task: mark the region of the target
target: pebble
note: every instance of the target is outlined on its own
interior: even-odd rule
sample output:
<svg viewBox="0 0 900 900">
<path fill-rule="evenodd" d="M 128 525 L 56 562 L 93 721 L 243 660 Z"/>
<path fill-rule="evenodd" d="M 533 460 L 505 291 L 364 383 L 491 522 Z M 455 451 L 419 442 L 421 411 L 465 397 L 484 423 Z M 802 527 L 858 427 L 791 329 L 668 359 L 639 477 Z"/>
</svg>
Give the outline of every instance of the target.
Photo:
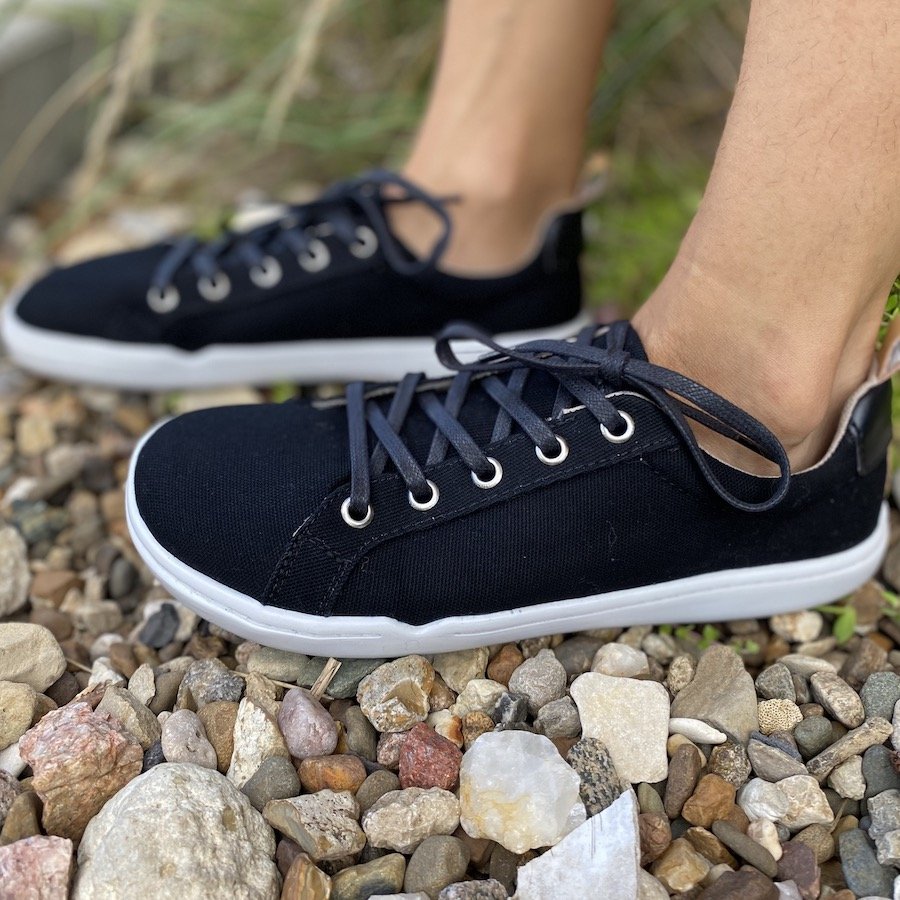
<svg viewBox="0 0 900 900">
<path fill-rule="evenodd" d="M 357 791 L 356 796 L 361 812 L 365 813 L 381 797 L 390 792 L 400 790 L 399 778 L 392 772 L 382 769 L 378 769 L 369 775 Z"/>
<path fill-rule="evenodd" d="M 146 619 L 138 635 L 138 640 L 146 646 L 158 649 L 165 647 L 174 640 L 180 624 L 180 620 L 175 606 L 171 603 L 164 603 Z"/>
<path fill-rule="evenodd" d="M 813 696 L 818 703 L 836 719 L 848 728 L 854 728 L 862 724 L 866 717 L 864 706 L 858 694 L 841 678 L 836 674 L 825 672 L 819 672 L 811 676 L 810 681 Z"/>
<path fill-rule="evenodd" d="M 763 845 L 741 831 L 729 822 L 720 821 L 713 823 L 711 831 L 722 843 L 738 857 L 754 867 L 770 878 L 775 878 L 777 871 L 777 862 L 771 853 Z"/>
<path fill-rule="evenodd" d="M 759 731 L 766 736 L 777 731 L 790 731 L 804 719 L 797 704 L 789 700 L 774 699 L 761 701 L 758 705 L 758 713 Z"/>
<path fill-rule="evenodd" d="M 97 707 L 97 712 L 110 715 L 132 734 L 136 737 L 145 751 L 161 737 L 160 723 L 147 706 L 125 688 L 112 684 L 106 690 L 100 703 Z"/>
<path fill-rule="evenodd" d="M 34 689 L 28 684 L 5 681 L 0 681 L 0 751 L 17 742 L 31 726 L 37 709 L 37 695 Z"/>
<path fill-rule="evenodd" d="M 895 751 L 900 752 L 900 701 L 899 699 L 894 708 L 892 720 L 892 726 L 891 745 Z"/>
<path fill-rule="evenodd" d="M 535 721 L 535 728 L 549 738 L 577 738 L 581 732 L 581 723 L 576 706 L 570 697 L 566 696 L 556 700 L 552 701 L 543 706 L 540 710 Z"/>
<path fill-rule="evenodd" d="M 744 745 L 727 740 L 724 744 L 712 748 L 709 761 L 708 769 L 710 773 L 718 774 L 738 789 L 746 783 L 751 773 L 751 765 Z"/>
<path fill-rule="evenodd" d="M 664 801 L 665 812 L 672 820 L 680 816 L 684 804 L 693 793 L 696 787 L 703 764 L 702 753 L 693 745 L 689 743 L 678 747 L 673 755 L 669 764 Z"/>
<path fill-rule="evenodd" d="M 829 672 L 836 673 L 837 669 L 832 663 L 825 659 L 817 657 L 796 653 L 783 656 L 777 662 L 789 669 L 791 673 L 808 678 L 817 672 Z"/>
<path fill-rule="evenodd" d="M 750 820 L 763 819 L 777 821 L 789 811 L 789 801 L 777 784 L 766 781 L 760 778 L 755 778 L 747 782 L 740 791 L 737 797 L 737 801 Z"/>
<path fill-rule="evenodd" d="M 853 756 L 833 769 L 827 780 L 828 785 L 842 797 L 854 800 L 861 800 L 865 796 L 866 788 L 866 782 L 863 776 L 863 758 L 859 756 Z"/>
<path fill-rule="evenodd" d="M 894 756 L 889 748 L 879 745 L 867 748 L 862 757 L 862 775 L 866 784 L 865 797 L 870 798 L 889 790 L 900 788 L 900 773 L 894 763 Z"/>
<path fill-rule="evenodd" d="M 670 734 L 680 734 L 697 743 L 704 744 L 723 744 L 727 739 L 726 734 L 698 719 L 684 718 L 671 718 L 668 725 Z"/>
<path fill-rule="evenodd" d="M 27 684 L 39 693 L 44 691 L 64 673 L 66 664 L 62 650 L 51 632 L 43 626 L 26 623 L 5 622 L 0 624 L 0 680 Z"/>
<path fill-rule="evenodd" d="M 489 656 L 489 649 L 484 647 L 468 650 L 454 651 L 446 653 L 435 654 L 432 660 L 432 666 L 440 675 L 446 684 L 457 694 L 463 691 L 467 684 L 474 678 L 484 678 Z"/>
<path fill-rule="evenodd" d="M 0 529 L 0 617 L 8 616 L 22 608 L 27 601 L 31 579 L 31 572 L 29 567 L 27 546 L 17 529 L 11 526 L 5 526 Z"/>
<path fill-rule="evenodd" d="M 866 718 L 880 717 L 891 720 L 896 705 L 900 700 L 900 676 L 895 672 L 884 671 L 871 674 L 866 680 L 860 691 L 860 696 L 864 709 Z"/>
<path fill-rule="evenodd" d="M 620 643 L 608 643 L 598 649 L 592 661 L 591 671 L 618 677 L 632 677 L 649 674 L 649 661 L 646 653 L 633 647 Z"/>
<path fill-rule="evenodd" d="M 265 647 L 258 647 L 250 652 L 246 665 L 247 672 L 260 674 L 270 679 L 285 682 L 296 682 L 303 674 L 304 667 L 308 660 L 306 656 L 288 651 Z"/>
<path fill-rule="evenodd" d="M 478 712 L 491 715 L 504 695 L 517 697 L 524 702 L 527 710 L 527 698 L 520 694 L 509 694 L 505 686 L 489 679 L 472 679 L 449 708 L 450 713 L 461 718 L 471 712 Z"/>
<path fill-rule="evenodd" d="M 161 748 L 166 761 L 173 763 L 191 763 L 207 768 L 217 768 L 217 756 L 214 748 L 207 738 L 204 726 L 197 714 L 186 708 L 175 712 L 166 719 L 161 731 Z"/>
<path fill-rule="evenodd" d="M 406 866 L 406 862 L 403 856 L 397 853 L 391 853 L 358 865 L 350 866 L 339 871 L 332 879 L 332 891 L 330 900 L 361 900 L 382 894 L 394 893 L 402 889 Z"/>
<path fill-rule="evenodd" d="M 550 898 L 585 898 L 589 897 L 626 898 L 637 897 L 640 850 L 637 814 L 637 800 L 633 791 L 628 790 L 603 811 L 585 821 L 547 852 L 526 863 L 518 871 L 516 898 L 520 900 L 546 900 Z"/>
<path fill-rule="evenodd" d="M 357 697 L 361 710 L 379 732 L 401 732 L 426 719 L 429 713 L 429 695 L 434 679 L 434 670 L 429 662 L 421 656 L 412 655 L 381 665 L 360 681 Z"/>
<path fill-rule="evenodd" d="M 608 750 L 602 742 L 596 739 L 585 738 L 572 745 L 566 756 L 566 761 L 580 778 L 579 796 L 586 809 L 588 816 L 596 815 L 611 805 L 628 787 L 618 774 Z"/>
<path fill-rule="evenodd" d="M 196 711 L 209 703 L 219 701 L 239 701 L 243 693 L 244 681 L 232 672 L 219 659 L 205 659 L 195 661 L 189 665 L 179 686 L 175 707 L 177 709 L 185 708 Z"/>
<path fill-rule="evenodd" d="M 206 705 L 199 710 L 198 716 L 205 729 L 206 735 L 215 750 L 218 770 L 223 774 L 227 772 L 232 760 L 234 745 L 234 728 L 240 704 L 230 701 L 215 701 Z"/>
<path fill-rule="evenodd" d="M 68 897 L 73 867 L 73 844 L 71 840 L 55 836 L 37 836 L 28 837 L 0 848 L 0 896 L 14 900 L 64 900 Z"/>
<path fill-rule="evenodd" d="M 161 764 L 136 778 L 107 803 L 86 828 L 78 853 L 79 867 L 72 900 L 92 900 L 97 897 L 145 897 L 149 900 L 176 897 L 216 896 L 278 897 L 280 877 L 273 861 L 276 846 L 271 831 L 250 804 L 219 772 L 188 764 Z"/>
<path fill-rule="evenodd" d="M 508 893 L 503 885 L 494 878 L 484 880 L 460 882 L 443 889 L 438 896 L 438 900 L 507 900 Z M 410 898 L 410 900 L 418 900 L 418 898 Z"/>
<path fill-rule="evenodd" d="M 747 749 L 749 759 L 755 774 L 766 781 L 775 782 L 792 775 L 804 775 L 808 774 L 805 766 L 791 755 L 782 750 L 756 739 L 751 739 Z"/>
<path fill-rule="evenodd" d="M 514 671 L 509 680 L 509 691 L 523 695 L 527 698 L 529 711 L 532 715 L 536 715 L 543 706 L 564 696 L 567 682 L 566 671 L 553 652 L 548 649 L 542 649 L 534 656 L 526 660 Z"/>
<path fill-rule="evenodd" d="M 871 746 L 883 743 L 892 734 L 892 726 L 887 720 L 876 717 L 868 720 L 858 727 L 852 730 L 807 762 L 807 768 L 811 774 L 822 780 L 838 765 L 853 756 L 862 753 Z"/>
<path fill-rule="evenodd" d="M 460 773 L 460 814 L 462 826 L 471 837 L 493 839 L 514 853 L 523 853 L 530 849 L 554 845 L 578 823 L 578 816 L 573 816 L 573 808 L 580 809 L 580 819 L 584 821 L 584 808 L 579 799 L 581 783 L 579 776 L 563 761 L 554 745 L 546 737 L 522 731 L 504 731 L 482 735 L 463 757 Z"/>
<path fill-rule="evenodd" d="M 485 673 L 488 679 L 508 686 L 509 679 L 514 671 L 524 661 L 524 657 L 516 644 L 509 643 L 502 646 L 493 658 L 489 662 Z M 559 648 L 555 649 L 558 658 L 563 661 L 559 653 Z"/>
<path fill-rule="evenodd" d="M 380 735 L 377 743 L 376 760 L 378 764 L 392 770 L 397 770 L 399 766 L 399 756 L 402 745 L 406 738 L 406 732 L 388 732 Z"/>
<path fill-rule="evenodd" d="M 2 824 L 0 831 L 0 847 L 7 845 L 19 840 L 41 834 L 41 818 L 42 808 L 40 800 L 34 791 L 25 791 L 15 797 L 4 817 L 0 807 L 0 820 Z"/>
<path fill-rule="evenodd" d="M 765 819 L 759 819 L 751 822 L 747 830 L 747 835 L 767 850 L 776 861 L 781 858 L 783 851 L 778 832 L 777 826 L 772 822 Z"/>
<path fill-rule="evenodd" d="M 403 853 L 411 853 L 427 837 L 438 834 L 452 834 L 460 823 L 460 802 L 454 794 L 439 788 L 426 789 L 413 787 L 389 792 L 381 796 L 362 816 L 362 827 L 372 847 L 388 848 Z"/>
<path fill-rule="evenodd" d="M 579 676 L 571 685 L 571 694 L 578 708 L 584 737 L 597 738 L 605 744 L 620 775 L 632 784 L 643 782 L 653 783 L 666 778 L 668 766 L 666 751 L 669 715 L 669 697 L 664 687 L 656 682 L 615 677 L 593 672 Z"/>
<path fill-rule="evenodd" d="M 332 753 L 337 745 L 338 733 L 335 721 L 324 707 L 304 688 L 293 688 L 286 692 L 276 719 L 291 756 L 300 760 L 312 756 L 324 756 Z"/>
<path fill-rule="evenodd" d="M 328 685 L 327 694 L 333 698 L 347 699 L 356 697 L 359 685 L 363 678 L 388 661 L 380 658 L 370 659 L 342 658 L 340 667 Z M 320 657 L 310 657 L 306 664 L 302 676 L 297 679 L 299 686 L 310 688 L 316 681 L 327 663 L 329 659 Z"/>
<path fill-rule="evenodd" d="M 834 820 L 834 814 L 816 778 L 810 775 L 795 775 L 780 780 L 776 785 L 788 801 L 788 809 L 777 821 L 795 831 L 814 824 L 831 824 Z"/>
<path fill-rule="evenodd" d="M 893 893 L 893 876 L 891 870 L 878 862 L 875 851 L 865 832 L 856 828 L 842 833 L 838 840 L 841 868 L 848 887 L 859 897 L 891 897 Z"/>
<path fill-rule="evenodd" d="M 690 891 L 696 887 L 705 879 L 711 868 L 711 863 L 695 850 L 687 838 L 677 838 L 670 846 L 660 859 L 655 862 L 651 869 L 652 874 L 672 893 L 682 893 Z"/>
<path fill-rule="evenodd" d="M 746 670 L 742 660 L 734 650 L 723 645 L 714 644 L 706 650 L 700 658 L 694 678 L 674 699 L 671 712 L 673 717 L 699 719 L 725 733 L 733 739 L 746 744 L 751 731 L 758 729 L 757 700 L 753 679 Z"/>
<path fill-rule="evenodd" d="M 227 776 L 238 788 L 242 787 L 266 759 L 276 756 L 288 757 L 290 752 L 277 720 L 270 712 L 254 700 L 245 697 L 240 701 L 233 734 L 234 743 L 232 756 Z M 210 744 L 211 755 L 215 758 L 215 753 Z"/>
<path fill-rule="evenodd" d="M 822 631 L 824 621 L 822 615 L 815 611 L 807 610 L 800 612 L 776 615 L 769 619 L 769 625 L 772 631 L 786 640 L 792 643 L 808 642 L 816 639 Z"/>
<path fill-rule="evenodd" d="M 694 792 L 684 804 L 681 814 L 684 819 L 693 825 L 707 828 L 715 821 L 727 818 L 731 809 L 734 805 L 736 791 L 734 786 L 716 774 L 707 774 L 700 779 Z"/>
<path fill-rule="evenodd" d="M 688 829 L 683 835 L 699 853 L 714 865 L 724 864 L 730 867 L 735 867 L 737 863 L 734 857 L 721 841 L 711 832 L 703 827 L 695 826 Z"/>
<path fill-rule="evenodd" d="M 453 883 L 464 880 L 470 859 L 470 849 L 458 838 L 448 835 L 436 835 L 427 838 L 416 848 L 407 864 L 403 885 L 407 892 L 421 891 L 431 897 L 436 897 L 443 888 Z"/>
<path fill-rule="evenodd" d="M 325 789 L 336 791 L 348 791 L 355 794 L 364 782 L 367 776 L 365 765 L 357 756 L 348 754 L 336 754 L 322 757 L 308 757 L 301 762 L 297 771 L 304 790 L 312 793 Z"/>
<path fill-rule="evenodd" d="M 491 717 L 484 713 L 478 711 L 466 713 L 463 717 L 461 723 L 461 728 L 463 739 L 464 747 L 467 751 L 472 745 L 482 734 L 489 733 L 494 730 L 494 723 Z"/>
<path fill-rule="evenodd" d="M 351 793 L 322 790 L 317 793 L 285 799 L 270 800 L 262 811 L 267 823 L 296 843 L 315 861 L 340 859 L 360 852 L 365 845 L 366 837 L 358 823 L 359 809 L 357 802 Z"/>
<path fill-rule="evenodd" d="M 332 895 L 332 885 L 331 878 L 323 872 L 304 854 L 300 853 L 296 856 L 286 874 L 279 900 L 329 900 Z"/>
<path fill-rule="evenodd" d="M 339 719 L 345 726 L 345 738 L 349 750 L 372 762 L 376 759 L 378 735 L 373 726 L 357 706 L 350 706 Z"/>
<path fill-rule="evenodd" d="M 275 756 L 264 760 L 256 771 L 240 789 L 247 796 L 252 806 L 258 811 L 262 812 L 266 804 L 271 800 L 278 800 L 299 796 L 301 789 L 301 783 L 296 770 L 290 760 L 284 757 Z"/>
<path fill-rule="evenodd" d="M 821 753 L 832 741 L 832 730 L 831 723 L 822 716 L 808 716 L 797 724 L 792 733 L 799 749 L 804 758 L 808 759 Z"/>
<path fill-rule="evenodd" d="M 439 735 L 425 723 L 418 723 L 411 728 L 400 750 L 399 759 L 399 778 L 402 787 L 441 788 L 445 790 L 453 790 L 457 783 L 463 754 L 452 742 Z"/>
<path fill-rule="evenodd" d="M 43 825 L 48 832 L 79 841 L 87 824 L 110 798 L 142 771 L 143 752 L 139 741 L 112 717 L 93 711 L 88 703 L 78 702 L 49 713 L 20 740 L 19 749 L 22 757 L 33 769 L 32 786 L 43 802 Z"/>
<path fill-rule="evenodd" d="M 696 669 L 696 663 L 691 655 L 683 654 L 674 658 L 671 663 L 666 678 L 666 682 L 670 692 L 674 696 L 680 693 L 693 679 Z"/>
<path fill-rule="evenodd" d="M 638 817 L 641 856 L 639 863 L 643 866 L 650 864 L 660 857 L 670 845 L 673 839 L 670 822 L 664 813 L 642 812 Z"/>
<path fill-rule="evenodd" d="M 874 641 L 864 637 L 856 645 L 841 667 L 840 674 L 854 690 L 859 690 L 870 675 L 884 668 L 887 660 L 887 654 L 884 648 Z"/>
<path fill-rule="evenodd" d="M 824 825 L 814 824 L 802 830 L 793 837 L 792 842 L 805 844 L 812 849 L 816 860 L 820 865 L 833 857 L 835 850 L 835 840 L 829 827 Z"/>
</svg>

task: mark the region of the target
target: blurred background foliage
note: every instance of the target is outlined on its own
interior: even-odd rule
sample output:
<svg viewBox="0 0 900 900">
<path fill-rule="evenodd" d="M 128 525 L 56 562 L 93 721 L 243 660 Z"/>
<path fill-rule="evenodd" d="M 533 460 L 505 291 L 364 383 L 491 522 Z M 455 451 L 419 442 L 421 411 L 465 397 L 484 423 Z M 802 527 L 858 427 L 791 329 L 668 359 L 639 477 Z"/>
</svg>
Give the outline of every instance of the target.
<svg viewBox="0 0 900 900">
<path fill-rule="evenodd" d="M 439 44 L 443 5 L 428 0 L 103 0 L 101 4 L 57 3 L 45 11 L 93 35 L 98 50 L 52 101 L 53 105 L 19 140 L 12 154 L 0 164 L 0 184 L 9 183 L 47 126 L 70 105 L 88 105 L 92 122 L 79 172 L 43 211 L 44 237 L 49 248 L 123 202 L 132 206 L 172 201 L 186 206 L 200 231 L 214 231 L 237 200 L 251 196 L 296 199 L 317 185 L 381 163 L 399 165 L 423 108 Z M 594 302 L 614 302 L 629 310 L 648 294 L 664 272 L 699 201 L 738 71 L 749 0 L 630 0 L 621 4 L 592 107 L 588 169 L 607 174 L 608 190 L 589 216 L 589 295 Z"/>
</svg>

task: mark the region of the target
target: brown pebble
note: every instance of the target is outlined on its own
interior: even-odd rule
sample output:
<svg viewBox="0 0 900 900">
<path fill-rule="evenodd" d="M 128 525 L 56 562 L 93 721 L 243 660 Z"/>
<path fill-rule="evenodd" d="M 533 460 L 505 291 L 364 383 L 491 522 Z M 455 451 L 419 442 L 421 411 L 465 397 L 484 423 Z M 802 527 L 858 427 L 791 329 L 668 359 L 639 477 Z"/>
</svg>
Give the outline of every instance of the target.
<svg viewBox="0 0 900 900">
<path fill-rule="evenodd" d="M 130 678 L 134 673 L 138 666 L 138 664 L 130 645 L 124 642 L 119 642 L 112 645 L 109 649 L 109 656 L 110 662 L 114 669 L 126 678 Z"/>
<path fill-rule="evenodd" d="M 462 718 L 462 730 L 465 749 L 468 750 L 477 738 L 483 734 L 488 732 L 493 731 L 495 724 L 489 715 L 480 711 L 472 711 L 465 714 Z"/>
<path fill-rule="evenodd" d="M 455 702 L 456 696 L 446 683 L 439 673 L 435 673 L 433 685 L 429 693 L 429 708 L 431 712 L 447 709 Z"/>
<path fill-rule="evenodd" d="M 52 700 L 56 703 L 57 707 L 66 705 L 76 696 L 81 689 L 81 686 L 75 676 L 67 670 L 54 684 L 49 687 L 45 693 Z"/>
<path fill-rule="evenodd" d="M 800 891 L 803 900 L 816 900 L 819 896 L 821 885 L 821 874 L 813 848 L 802 842 L 792 841 L 783 845 L 783 853 L 778 862 L 777 881 L 794 881 Z"/>
<path fill-rule="evenodd" d="M 779 900 L 780 892 L 773 882 L 757 871 L 750 869 L 746 869 L 736 872 L 726 872 L 722 875 L 699 895 L 699 900 Z"/>
<path fill-rule="evenodd" d="M 641 855 L 640 864 L 646 866 L 658 859 L 672 843 L 672 835 L 669 821 L 666 816 L 658 813 L 641 813 L 638 817 Z"/>
<path fill-rule="evenodd" d="M 184 654 L 199 659 L 219 658 L 227 652 L 227 646 L 224 640 L 217 635 L 209 635 L 203 636 L 195 632 L 184 646 Z"/>
<path fill-rule="evenodd" d="M 15 798 L 6 815 L 0 834 L 0 846 L 4 846 L 21 839 L 41 834 L 40 822 L 42 813 L 42 804 L 37 794 L 30 789 L 20 794 Z"/>
<path fill-rule="evenodd" d="M 40 606 L 32 609 L 29 618 L 30 623 L 44 626 L 51 632 L 58 642 L 68 640 L 74 632 L 74 628 L 71 618 L 67 615 L 51 607 Z"/>
<path fill-rule="evenodd" d="M 799 708 L 804 718 L 807 718 L 815 716 L 824 716 L 824 708 L 820 705 L 816 703 L 803 703 Z"/>
<path fill-rule="evenodd" d="M 217 768 L 220 773 L 225 774 L 230 766 L 234 747 L 233 735 L 239 704 L 231 701 L 215 701 L 203 706 L 197 713 L 206 731 L 207 737 L 215 750 L 217 759 Z"/>
<path fill-rule="evenodd" d="M 486 673 L 488 678 L 507 686 L 512 673 L 523 663 L 524 657 L 516 644 L 509 643 L 502 646 L 488 664 Z"/>
<path fill-rule="evenodd" d="M 683 818 L 692 824 L 708 828 L 714 821 L 726 819 L 734 805 L 736 791 L 733 785 L 720 776 L 713 774 L 708 774 L 701 778 L 695 791 L 684 804 L 682 811 Z"/>
<path fill-rule="evenodd" d="M 703 766 L 703 756 L 697 747 L 691 743 L 682 743 L 675 751 L 669 763 L 668 773 L 664 801 L 665 810 L 670 819 L 674 819 L 681 815 L 682 808 L 697 786 L 698 779 Z"/>
<path fill-rule="evenodd" d="M 493 841 L 485 838 L 474 838 L 468 835 L 460 825 L 452 835 L 464 843 L 469 850 L 470 854 L 470 862 L 472 866 L 482 873 L 486 872 L 491 854 L 497 844 Z"/>
<path fill-rule="evenodd" d="M 396 774 L 387 770 L 376 770 L 367 777 L 356 793 L 356 797 L 361 813 L 365 812 L 381 797 L 388 792 L 400 789 L 400 782 Z"/>
<path fill-rule="evenodd" d="M 746 834 L 750 824 L 750 820 L 741 808 L 741 807 L 735 804 L 727 815 L 724 820 L 726 822 L 741 832 Z"/>
<path fill-rule="evenodd" d="M 580 738 L 576 737 L 556 737 L 551 739 L 551 741 L 557 749 L 561 756 L 565 759 L 572 747 L 579 742 Z"/>
<path fill-rule="evenodd" d="M 160 664 L 158 655 L 154 649 L 138 642 L 132 645 L 133 652 L 136 659 L 139 664 L 147 664 L 154 668 Z"/>
<path fill-rule="evenodd" d="M 331 878 L 314 864 L 310 858 L 304 853 L 300 853 L 294 860 L 283 883 L 280 900 L 328 900 L 332 895 L 332 889 Z"/>
<path fill-rule="evenodd" d="M 713 864 L 727 864 L 733 868 L 737 867 L 737 861 L 724 844 L 710 831 L 702 827 L 695 826 L 688 829 L 684 835 L 697 851 Z"/>
<path fill-rule="evenodd" d="M 835 839 L 829 827 L 819 824 L 812 824 L 793 836 L 792 842 L 802 842 L 812 848 L 817 862 L 820 865 L 835 855 Z"/>
<path fill-rule="evenodd" d="M 313 793 L 325 789 L 336 791 L 348 791 L 355 793 L 367 778 L 365 766 L 357 756 L 345 754 L 335 754 L 327 756 L 309 757 L 302 760 L 298 768 L 301 784 L 306 791 Z"/>
<path fill-rule="evenodd" d="M 48 601 L 57 607 L 61 604 L 67 593 L 73 588 L 82 589 L 84 582 L 77 573 L 70 571 L 64 571 L 46 570 L 35 574 L 29 590 L 31 596 L 39 599 Z"/>
</svg>

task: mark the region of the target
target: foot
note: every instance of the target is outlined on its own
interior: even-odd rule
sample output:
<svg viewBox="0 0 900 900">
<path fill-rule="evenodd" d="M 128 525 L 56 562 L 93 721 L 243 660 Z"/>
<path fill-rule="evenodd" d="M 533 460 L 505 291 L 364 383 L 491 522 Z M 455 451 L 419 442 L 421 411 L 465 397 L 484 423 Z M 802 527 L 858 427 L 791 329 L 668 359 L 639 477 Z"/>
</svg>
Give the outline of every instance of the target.
<svg viewBox="0 0 900 900">
<path fill-rule="evenodd" d="M 887 520 L 881 505 L 889 430 L 890 385 L 875 382 L 847 412 L 831 453 L 812 470 L 792 475 L 784 448 L 756 419 L 682 376 L 648 361 L 637 332 L 623 321 L 605 329 L 585 328 L 574 341 L 525 345 L 481 362 L 461 363 L 451 352 L 458 340 L 491 340 L 466 325 L 451 327 L 437 345 L 443 363 L 461 370 L 449 384 L 408 376 L 395 388 L 350 385 L 346 400 L 216 409 L 181 416 L 157 428 L 135 453 L 127 490 L 127 514 L 136 548 L 173 595 L 206 618 L 246 638 L 307 654 L 364 657 L 436 652 L 596 627 L 765 616 L 843 597 L 875 572 L 886 544 Z M 699 448 L 683 415 L 688 412 L 754 448 L 775 467 L 776 477 L 760 477 L 714 459 Z"/>
<path fill-rule="evenodd" d="M 464 319 L 515 338 L 564 336 L 580 319 L 580 212 L 564 212 L 551 219 L 530 259 L 502 273 L 482 276 L 450 274 L 440 266 L 452 234 L 451 210 L 444 201 L 393 173 L 375 172 L 333 186 L 314 202 L 290 208 L 281 219 L 242 234 L 228 233 L 209 244 L 187 238 L 52 271 L 6 306 L 2 333 L 12 357 L 25 367 L 45 376 L 124 388 L 158 390 L 240 383 L 266 384 L 282 380 L 313 382 L 365 379 L 392 381 L 411 369 L 442 373 L 434 358 L 432 336 L 451 320 Z M 392 226 L 392 216 L 407 209 L 437 225 L 432 240 L 416 254 Z"/>
</svg>

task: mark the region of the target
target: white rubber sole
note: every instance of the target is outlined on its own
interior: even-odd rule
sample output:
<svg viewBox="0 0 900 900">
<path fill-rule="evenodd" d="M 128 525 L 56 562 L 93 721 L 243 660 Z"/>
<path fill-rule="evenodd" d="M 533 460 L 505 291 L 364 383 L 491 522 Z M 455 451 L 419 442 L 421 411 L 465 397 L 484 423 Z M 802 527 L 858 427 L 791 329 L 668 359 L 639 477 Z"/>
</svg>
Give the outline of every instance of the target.
<svg viewBox="0 0 900 900">
<path fill-rule="evenodd" d="M 887 504 L 882 507 L 875 531 L 860 544 L 836 554 L 795 562 L 721 571 L 638 588 L 617 591 L 488 614 L 452 617 L 416 627 L 387 617 L 316 616 L 269 607 L 202 574 L 173 556 L 154 538 L 138 512 L 134 491 L 133 474 L 137 448 L 127 482 L 126 515 L 134 546 L 153 573 L 175 598 L 200 616 L 240 636 L 275 648 L 319 656 L 352 657 L 395 657 L 413 653 L 428 654 L 508 642 L 551 633 L 565 633 L 594 628 L 671 623 L 702 622 L 765 617 L 836 600 L 857 588 L 876 573 L 887 548 L 889 529 Z"/>
<path fill-rule="evenodd" d="M 162 391 L 227 386 L 238 384 L 263 386 L 281 382 L 319 383 L 364 380 L 376 382 L 396 382 L 408 372 L 424 372 L 433 378 L 448 374 L 435 355 L 434 341 L 431 337 L 341 339 L 212 345 L 197 351 L 185 351 L 171 346 L 121 342 L 54 332 L 27 324 L 15 314 L 16 298 L 10 298 L 3 311 L 2 328 L 4 341 L 13 360 L 23 368 L 48 378 L 136 391 Z M 499 335 L 500 342 L 509 345 L 537 339 L 565 339 L 592 320 L 586 313 L 574 319 L 550 328 Z M 458 342 L 453 345 L 461 359 L 475 359 L 486 351 L 476 342 Z"/>
</svg>

